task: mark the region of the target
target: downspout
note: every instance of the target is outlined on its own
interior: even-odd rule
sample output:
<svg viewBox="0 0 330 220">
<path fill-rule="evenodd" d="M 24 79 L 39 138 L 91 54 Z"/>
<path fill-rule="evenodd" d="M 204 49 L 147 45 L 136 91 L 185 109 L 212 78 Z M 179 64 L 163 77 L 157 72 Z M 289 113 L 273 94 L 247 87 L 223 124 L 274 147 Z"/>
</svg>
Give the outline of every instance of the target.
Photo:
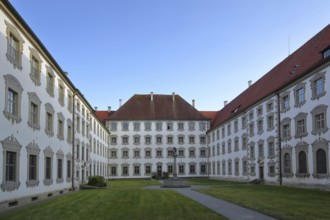
<svg viewBox="0 0 330 220">
<path fill-rule="evenodd" d="M 280 99 L 279 92 L 276 92 L 277 100 L 277 119 L 278 141 L 279 153 L 278 157 L 279 165 L 279 181 L 280 187 L 282 184 L 282 162 L 281 147 L 282 149 L 281 142 L 281 129 L 280 108 Z"/>
<path fill-rule="evenodd" d="M 71 174 L 72 182 L 72 188 L 73 192 L 75 190 L 74 183 L 74 166 L 75 162 L 74 164 L 75 158 L 74 160 L 75 154 L 75 103 L 76 91 L 74 91 L 73 94 L 73 100 L 72 105 L 73 103 L 72 109 L 73 113 L 72 111 L 72 176 Z"/>
</svg>

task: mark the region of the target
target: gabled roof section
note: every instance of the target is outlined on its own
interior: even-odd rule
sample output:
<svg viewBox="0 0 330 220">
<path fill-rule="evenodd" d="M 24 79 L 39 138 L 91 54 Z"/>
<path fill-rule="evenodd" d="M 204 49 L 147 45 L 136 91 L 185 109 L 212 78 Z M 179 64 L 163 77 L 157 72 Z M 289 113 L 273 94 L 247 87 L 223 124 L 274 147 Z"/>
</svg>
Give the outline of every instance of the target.
<svg viewBox="0 0 330 220">
<path fill-rule="evenodd" d="M 102 121 L 103 124 L 105 124 L 105 123 L 109 118 L 111 114 L 115 113 L 115 111 L 95 111 L 95 115 L 97 116 L 100 121 Z"/>
<path fill-rule="evenodd" d="M 137 94 L 133 96 L 122 106 L 114 113 L 110 115 L 109 120 L 211 120 L 200 113 L 200 112 L 178 95 L 158 95 L 154 94 L 146 95 L 137 95 Z"/>
<path fill-rule="evenodd" d="M 216 116 L 218 112 L 219 111 L 200 111 L 200 113 L 211 120 L 213 120 Z"/>
<path fill-rule="evenodd" d="M 324 51 L 330 44 L 330 24 L 322 30 L 293 53 L 276 66 L 229 103 L 224 108 L 219 111 L 217 115 L 211 123 L 211 130 L 231 119 L 235 116 L 240 114 L 253 105 L 270 95 L 278 91 L 301 77 L 302 77 L 309 73 L 314 69 L 329 61 L 330 59 L 323 59 L 322 51 Z"/>
</svg>

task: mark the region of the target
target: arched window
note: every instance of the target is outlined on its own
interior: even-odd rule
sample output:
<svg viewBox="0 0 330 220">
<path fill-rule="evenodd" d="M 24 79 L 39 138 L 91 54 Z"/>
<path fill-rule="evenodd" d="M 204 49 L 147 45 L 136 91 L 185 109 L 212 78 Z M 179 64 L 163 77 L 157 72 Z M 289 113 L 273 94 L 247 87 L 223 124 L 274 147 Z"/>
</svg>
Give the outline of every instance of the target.
<svg viewBox="0 0 330 220">
<path fill-rule="evenodd" d="M 291 173 L 291 160 L 289 152 L 288 154 L 287 152 L 284 156 L 284 173 Z"/>
<path fill-rule="evenodd" d="M 318 149 L 316 152 L 316 159 L 317 173 L 320 174 L 326 174 L 327 170 L 326 165 L 327 167 L 326 162 L 326 152 L 322 149 Z"/>
<path fill-rule="evenodd" d="M 299 158 L 299 173 L 307 173 L 307 164 L 306 153 L 304 151 L 300 151 L 298 156 Z"/>
</svg>

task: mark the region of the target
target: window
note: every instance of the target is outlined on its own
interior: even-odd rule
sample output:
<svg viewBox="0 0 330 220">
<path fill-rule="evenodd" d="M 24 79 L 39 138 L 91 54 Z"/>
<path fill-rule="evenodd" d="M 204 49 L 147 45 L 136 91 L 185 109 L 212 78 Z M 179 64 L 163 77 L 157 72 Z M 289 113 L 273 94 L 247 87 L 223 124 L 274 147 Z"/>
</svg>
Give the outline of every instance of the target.
<svg viewBox="0 0 330 220">
<path fill-rule="evenodd" d="M 178 143 L 180 144 L 184 144 L 184 136 L 179 136 L 178 139 Z"/>
<path fill-rule="evenodd" d="M 262 116 L 263 112 L 263 107 L 261 106 L 260 105 L 257 109 L 257 116 Z"/>
<path fill-rule="evenodd" d="M 195 157 L 195 149 L 189 149 L 189 157 Z"/>
<path fill-rule="evenodd" d="M 246 127 L 246 118 L 244 115 L 241 119 L 242 123 L 242 129 L 245 129 Z"/>
<path fill-rule="evenodd" d="M 129 175 L 128 166 L 129 165 L 122 165 L 122 175 L 124 176 L 128 176 Z"/>
<path fill-rule="evenodd" d="M 62 175 L 63 169 L 63 163 L 62 159 L 58 159 L 57 161 L 58 165 L 57 170 L 57 179 L 63 179 L 63 173 Z"/>
<path fill-rule="evenodd" d="M 134 174 L 135 176 L 139 176 L 140 174 L 140 165 L 134 165 Z"/>
<path fill-rule="evenodd" d="M 274 106 L 273 107 L 273 102 L 271 99 L 267 104 L 267 112 L 271 112 L 272 111 Z"/>
<path fill-rule="evenodd" d="M 206 143 L 205 136 L 200 136 L 200 144 L 205 144 Z"/>
<path fill-rule="evenodd" d="M 251 142 L 250 145 L 250 159 L 254 160 L 255 158 L 255 149 L 254 142 Z"/>
<path fill-rule="evenodd" d="M 267 131 L 270 131 L 274 129 L 274 117 L 273 113 L 271 114 L 267 117 Z"/>
<path fill-rule="evenodd" d="M 289 110 L 290 109 L 289 102 L 289 92 L 284 92 L 282 96 L 281 97 L 281 112 L 285 112 Z"/>
<path fill-rule="evenodd" d="M 284 174 L 290 174 L 291 172 L 291 157 L 289 153 L 285 153 L 284 156 L 284 161 L 283 159 L 284 165 L 283 170 Z"/>
<path fill-rule="evenodd" d="M 227 134 L 230 135 L 231 135 L 231 124 L 228 124 L 227 127 Z"/>
<path fill-rule="evenodd" d="M 117 176 L 117 167 L 115 166 L 111 166 L 111 176 Z"/>
<path fill-rule="evenodd" d="M 184 157 L 184 150 L 183 149 L 179 149 L 178 157 L 179 156 L 180 157 Z"/>
<path fill-rule="evenodd" d="M 156 157 L 158 158 L 162 158 L 162 149 L 157 149 L 156 152 Z"/>
<path fill-rule="evenodd" d="M 204 149 L 200 149 L 200 156 L 201 158 L 206 157 L 206 150 Z"/>
<path fill-rule="evenodd" d="M 221 131 L 222 129 L 222 138 L 226 137 L 225 136 L 225 127 L 222 127 Z"/>
<path fill-rule="evenodd" d="M 327 115 L 326 114 L 328 106 L 324 105 L 318 105 L 320 106 L 316 106 L 311 112 L 312 116 L 312 121 L 313 125 L 312 134 L 315 135 L 319 133 L 324 133 L 327 131 L 328 131 L 327 119 Z"/>
<path fill-rule="evenodd" d="M 250 137 L 254 136 L 254 124 L 252 121 L 249 125 L 249 135 Z"/>
<path fill-rule="evenodd" d="M 68 101 L 67 99 L 68 103 L 67 101 L 67 107 L 68 111 L 72 113 L 73 109 L 73 98 L 72 94 L 68 89 Z"/>
<path fill-rule="evenodd" d="M 72 143 L 72 123 L 71 119 L 67 119 L 67 141 L 69 144 Z"/>
<path fill-rule="evenodd" d="M 128 138 L 130 137 L 126 136 L 122 136 L 122 143 L 123 145 L 127 145 L 128 143 Z"/>
<path fill-rule="evenodd" d="M 114 159 L 115 158 L 117 158 L 117 150 L 116 149 L 112 149 L 110 152 L 110 157 Z"/>
<path fill-rule="evenodd" d="M 325 89 L 325 72 L 324 72 L 316 74 L 310 81 L 311 82 L 312 94 L 312 100 L 318 99 L 323 96 L 324 96 L 326 92 Z"/>
<path fill-rule="evenodd" d="M 151 122 L 145 122 L 145 131 L 150 131 L 151 129 Z"/>
<path fill-rule="evenodd" d="M 226 175 L 226 162 L 224 159 L 222 162 L 222 175 Z"/>
<path fill-rule="evenodd" d="M 199 122 L 199 130 L 201 131 L 205 131 L 206 129 L 206 123 L 204 122 Z"/>
<path fill-rule="evenodd" d="M 19 158 L 21 147 L 21 146 L 14 136 L 10 136 L 3 140 L 1 142 L 3 149 L 3 154 L 2 152 L 4 165 L 1 188 L 4 191 L 12 191 L 18 189 L 20 185 L 19 174 L 19 165 L 20 161 Z"/>
<path fill-rule="evenodd" d="M 247 175 L 248 173 L 248 163 L 247 158 L 243 158 L 242 161 L 242 167 L 243 175 Z"/>
<path fill-rule="evenodd" d="M 167 168 L 167 170 L 169 174 L 173 174 L 173 165 L 168 165 Z"/>
<path fill-rule="evenodd" d="M 291 125 L 290 127 L 291 122 L 291 118 L 286 118 L 284 119 L 283 119 L 281 123 L 282 127 L 282 141 L 287 141 L 291 139 Z"/>
<path fill-rule="evenodd" d="M 168 122 L 167 121 L 166 126 L 167 131 L 172 131 L 173 129 L 173 123 L 172 122 Z"/>
<path fill-rule="evenodd" d="M 267 139 L 268 145 L 268 158 L 274 158 L 275 156 L 275 145 L 274 147 L 275 138 L 272 136 Z"/>
<path fill-rule="evenodd" d="M 243 134 L 242 137 L 242 150 L 246 149 L 247 145 L 247 139 L 246 134 Z"/>
<path fill-rule="evenodd" d="M 264 141 L 263 140 L 259 140 L 258 143 L 258 155 L 259 159 L 263 158 L 264 156 Z"/>
<path fill-rule="evenodd" d="M 184 123 L 182 122 L 178 122 L 178 130 L 180 131 L 184 130 Z"/>
<path fill-rule="evenodd" d="M 117 131 L 117 122 L 111 122 L 110 125 L 111 126 L 110 130 L 113 131 Z"/>
<path fill-rule="evenodd" d="M 228 175 L 232 175 L 232 160 L 230 160 L 232 159 L 228 160 Z"/>
<path fill-rule="evenodd" d="M 162 144 L 162 136 L 158 135 L 160 136 L 156 136 L 156 144 Z"/>
<path fill-rule="evenodd" d="M 297 171 L 301 174 L 303 174 L 307 173 L 307 157 L 305 152 L 304 151 L 300 151 L 298 155 L 299 155 L 298 158 L 299 163 L 298 164 L 299 170 Z"/>
<path fill-rule="evenodd" d="M 151 173 L 151 165 L 147 164 L 149 165 L 145 165 L 145 173 L 146 175 L 150 175 Z"/>
<path fill-rule="evenodd" d="M 134 121 L 133 126 L 134 131 L 140 131 L 140 123 L 139 122 L 135 122 Z"/>
<path fill-rule="evenodd" d="M 188 126 L 189 131 L 194 131 L 195 129 L 195 122 L 190 122 L 189 121 Z"/>
<path fill-rule="evenodd" d="M 216 139 L 219 140 L 220 138 L 220 131 L 218 128 L 216 131 Z M 212 134 L 212 140 L 214 143 L 214 131 Z"/>
<path fill-rule="evenodd" d="M 52 69 L 50 68 L 52 67 L 46 66 L 47 71 L 46 78 L 47 76 L 46 81 L 46 90 L 48 94 L 52 97 L 54 97 L 54 91 L 55 75 Z"/>
<path fill-rule="evenodd" d="M 38 171 L 38 162 L 39 154 L 40 150 L 37 144 L 33 142 L 32 142 L 27 146 L 26 147 L 27 151 L 28 163 L 27 168 L 28 166 L 28 178 L 26 182 L 27 187 L 31 187 L 38 186 L 39 182 Z"/>
<path fill-rule="evenodd" d="M 64 106 L 65 88 L 62 82 L 59 80 L 58 91 L 58 100 L 61 106 Z"/>
<path fill-rule="evenodd" d="M 122 131 L 128 131 L 129 130 L 129 126 L 128 122 L 122 122 Z"/>
<path fill-rule="evenodd" d="M 39 117 L 40 107 L 41 102 L 39 98 L 35 92 L 28 93 L 29 99 L 29 119 L 28 124 L 31 128 L 39 130 L 40 129 L 40 125 L 39 121 L 40 121 Z"/>
<path fill-rule="evenodd" d="M 194 144 L 195 142 L 195 137 L 193 136 L 189 136 L 189 144 Z"/>
<path fill-rule="evenodd" d="M 234 132 L 237 133 L 238 131 L 238 122 L 237 118 L 234 122 Z"/>
<path fill-rule="evenodd" d="M 151 149 L 145 149 L 145 158 L 151 158 Z"/>
<path fill-rule="evenodd" d="M 185 173 L 184 169 L 184 165 L 180 164 L 179 165 L 179 174 L 183 175 Z"/>
<path fill-rule="evenodd" d="M 329 156 L 328 147 L 328 140 L 322 139 L 318 139 L 312 143 L 313 157 L 313 177 L 316 178 L 327 178 L 329 177 L 328 168 L 328 163 L 329 159 L 328 154 Z"/>
<path fill-rule="evenodd" d="M 235 158 L 235 175 L 238 176 L 239 174 L 239 159 L 237 158 Z"/>
<path fill-rule="evenodd" d="M 145 144 L 147 145 L 151 144 L 151 136 L 145 136 Z"/>
<path fill-rule="evenodd" d="M 54 109 L 50 103 L 46 103 L 45 106 L 46 111 L 45 122 L 45 133 L 50 136 L 53 136 L 54 134 L 54 111 L 55 113 Z"/>
<path fill-rule="evenodd" d="M 156 122 L 156 129 L 157 131 L 161 131 L 162 129 L 162 122 Z"/>
<path fill-rule="evenodd" d="M 20 71 L 22 68 L 22 57 L 23 45 L 24 41 L 23 39 L 16 28 L 11 24 L 9 22 L 5 21 L 5 22 L 7 26 L 6 32 L 7 34 L 7 52 L 6 56 L 8 61 L 13 64 L 14 68 L 18 68 Z"/>
<path fill-rule="evenodd" d="M 254 117 L 254 113 L 252 109 L 249 113 L 249 119 L 250 121 L 253 120 Z"/>
<path fill-rule="evenodd" d="M 30 77 L 33 82 L 37 85 L 39 86 L 41 84 L 40 81 L 41 63 L 42 62 L 40 57 L 38 53 L 35 49 L 30 47 L 30 67 L 31 65 L 30 72 Z"/>
<path fill-rule="evenodd" d="M 43 150 L 45 157 L 44 165 L 45 167 L 45 172 L 44 185 L 51 185 L 53 183 L 52 174 L 52 162 L 53 154 L 54 154 L 49 145 L 47 148 Z"/>
<path fill-rule="evenodd" d="M 235 137 L 234 142 L 234 150 L 235 152 L 239 151 L 239 138 L 237 137 Z"/>
<path fill-rule="evenodd" d="M 21 121 L 21 97 L 23 89 L 19 81 L 13 76 L 9 74 L 5 75 L 4 76 L 6 89 L 5 90 L 5 105 L 4 110 L 3 112 L 5 117 L 13 122 L 20 123 Z"/>
<path fill-rule="evenodd" d="M 294 107 L 300 107 L 305 104 L 306 100 L 305 99 L 305 84 L 307 83 L 300 83 L 295 87 L 294 91 L 295 95 L 295 103 Z"/>
<path fill-rule="evenodd" d="M 117 137 L 116 136 L 112 136 L 111 139 L 111 145 L 116 145 L 117 143 Z"/>
<path fill-rule="evenodd" d="M 139 149 L 135 149 L 134 152 L 134 157 L 132 158 L 140 158 L 140 150 Z"/>
<path fill-rule="evenodd" d="M 167 144 L 173 144 L 173 136 L 167 136 Z"/>
<path fill-rule="evenodd" d="M 295 138 L 299 138 L 307 136 L 306 123 L 307 113 L 300 113 L 293 119 L 295 119 L 296 129 L 295 128 L 296 133 L 295 134 Z"/>
<path fill-rule="evenodd" d="M 140 143 L 140 136 L 135 136 L 133 137 L 134 143 L 135 145 L 139 145 Z"/>
<path fill-rule="evenodd" d="M 129 156 L 128 149 L 123 149 L 122 152 L 122 158 L 124 159 L 129 158 Z"/>
<path fill-rule="evenodd" d="M 65 139 L 64 138 L 64 118 L 62 114 L 63 113 L 59 113 L 57 114 L 58 118 L 58 133 L 57 137 L 61 140 Z"/>
<path fill-rule="evenodd" d="M 259 135 L 263 133 L 263 120 L 261 117 L 259 120 L 258 118 L 257 125 L 257 129 L 258 131 L 257 132 Z"/>
<path fill-rule="evenodd" d="M 189 167 L 189 174 L 195 174 L 196 173 L 195 170 L 195 164 L 190 164 Z"/>
<path fill-rule="evenodd" d="M 227 145 L 227 152 L 229 153 L 233 152 L 232 151 L 231 138 L 230 140 L 229 138 Z"/>
<path fill-rule="evenodd" d="M 206 164 L 200 164 L 200 173 L 202 174 L 206 174 Z"/>
<path fill-rule="evenodd" d="M 71 170 L 72 166 L 71 168 L 72 164 L 71 166 L 71 160 L 69 159 L 67 161 L 67 181 L 70 181 L 71 177 Z M 67 155 L 67 158 L 69 158 L 71 157 L 71 155 Z"/>
</svg>

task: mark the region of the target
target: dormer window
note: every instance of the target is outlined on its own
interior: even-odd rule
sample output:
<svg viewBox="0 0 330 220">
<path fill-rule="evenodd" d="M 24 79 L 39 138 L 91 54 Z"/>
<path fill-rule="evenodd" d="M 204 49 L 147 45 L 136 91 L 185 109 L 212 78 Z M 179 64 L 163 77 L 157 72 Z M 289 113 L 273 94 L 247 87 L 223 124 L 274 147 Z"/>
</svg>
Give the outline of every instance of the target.
<svg viewBox="0 0 330 220">
<path fill-rule="evenodd" d="M 326 49 L 321 52 L 323 56 L 324 59 L 328 58 L 329 56 L 330 58 L 330 47 L 329 45 Z"/>
</svg>

